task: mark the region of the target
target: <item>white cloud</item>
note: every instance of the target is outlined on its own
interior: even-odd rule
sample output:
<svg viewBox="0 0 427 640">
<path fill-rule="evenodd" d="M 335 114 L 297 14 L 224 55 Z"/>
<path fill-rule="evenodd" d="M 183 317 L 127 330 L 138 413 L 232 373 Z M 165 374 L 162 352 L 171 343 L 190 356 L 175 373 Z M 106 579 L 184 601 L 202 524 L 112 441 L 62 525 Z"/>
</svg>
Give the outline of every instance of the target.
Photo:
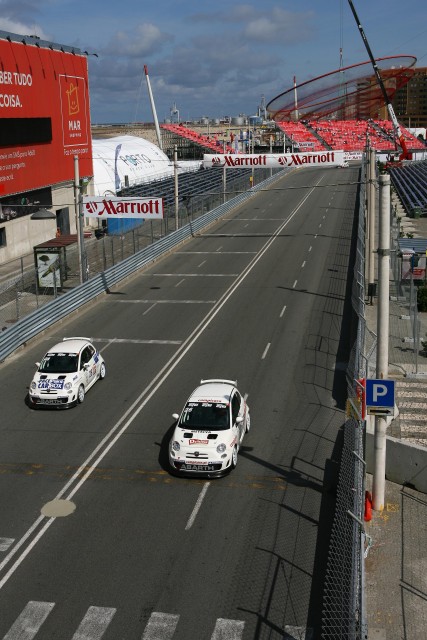
<svg viewBox="0 0 427 640">
<path fill-rule="evenodd" d="M 19 35 L 35 35 L 44 40 L 51 40 L 51 38 L 39 25 L 33 24 L 30 26 L 18 21 L 13 20 L 8 18 L 4 18 L 0 17 L 0 30 L 5 31 Z"/>
</svg>

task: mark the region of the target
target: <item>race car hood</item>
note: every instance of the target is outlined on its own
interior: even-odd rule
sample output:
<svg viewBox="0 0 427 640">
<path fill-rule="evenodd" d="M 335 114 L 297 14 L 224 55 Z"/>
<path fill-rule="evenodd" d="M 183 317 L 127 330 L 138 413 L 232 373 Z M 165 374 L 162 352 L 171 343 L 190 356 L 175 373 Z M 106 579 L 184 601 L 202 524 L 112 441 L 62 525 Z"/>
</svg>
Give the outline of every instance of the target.
<svg viewBox="0 0 427 640">
<path fill-rule="evenodd" d="M 232 447 L 235 441 L 232 434 L 229 430 L 223 432 L 219 431 L 190 431 L 177 426 L 174 433 L 173 440 L 177 440 L 181 445 L 181 447 L 197 450 L 215 449 L 221 442 Z"/>
<path fill-rule="evenodd" d="M 36 383 L 38 389 L 62 390 L 66 383 L 74 383 L 78 378 L 77 371 L 69 374 L 53 374 L 38 372 L 37 371 L 32 380 Z"/>
</svg>

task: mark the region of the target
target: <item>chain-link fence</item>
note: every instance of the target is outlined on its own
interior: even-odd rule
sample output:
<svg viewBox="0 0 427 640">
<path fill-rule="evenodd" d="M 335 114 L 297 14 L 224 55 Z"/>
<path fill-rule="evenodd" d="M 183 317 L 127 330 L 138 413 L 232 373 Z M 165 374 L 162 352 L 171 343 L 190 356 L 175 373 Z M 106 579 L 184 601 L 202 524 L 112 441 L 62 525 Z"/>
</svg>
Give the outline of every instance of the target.
<svg viewBox="0 0 427 640">
<path fill-rule="evenodd" d="M 360 640 L 367 638 L 363 597 L 364 584 L 363 571 L 365 535 L 363 526 L 365 479 L 363 420 L 361 415 L 357 380 L 365 376 L 368 359 L 366 355 L 365 288 L 365 231 L 364 227 L 365 177 L 365 168 L 362 167 L 358 232 L 352 295 L 352 306 L 357 319 L 357 336 L 351 352 L 347 372 L 347 418 L 343 428 L 344 434 L 337 491 L 335 512 L 330 541 L 323 600 L 322 625 L 322 638 L 333 640 L 343 639 Z M 371 341 L 369 337 L 367 350 L 371 350 Z"/>
<path fill-rule="evenodd" d="M 227 173 L 226 189 L 216 180 L 209 189 L 209 171 L 205 171 L 205 191 L 195 193 L 187 200 L 180 199 L 177 212 L 174 204 L 165 202 L 163 219 L 148 221 L 131 230 L 108 235 L 85 238 L 81 258 L 77 243 L 67 246 L 62 253 L 59 263 L 60 277 L 53 277 L 49 287 L 40 286 L 41 279 L 32 254 L 0 266 L 0 330 L 3 330 L 54 298 L 63 294 L 80 283 L 80 261 L 83 257 L 85 276 L 89 279 L 132 255 L 175 230 L 177 226 L 181 227 L 255 185 L 270 177 L 272 169 L 260 169 L 253 173 L 251 169 L 244 169 L 234 179 L 231 171 Z"/>
</svg>

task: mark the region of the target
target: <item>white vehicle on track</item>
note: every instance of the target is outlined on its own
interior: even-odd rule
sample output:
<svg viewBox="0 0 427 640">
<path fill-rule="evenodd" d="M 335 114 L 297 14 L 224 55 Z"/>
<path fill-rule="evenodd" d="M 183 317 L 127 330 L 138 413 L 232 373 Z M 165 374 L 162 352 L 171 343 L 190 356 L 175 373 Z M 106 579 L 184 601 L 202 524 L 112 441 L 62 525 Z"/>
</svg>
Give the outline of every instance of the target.
<svg viewBox="0 0 427 640">
<path fill-rule="evenodd" d="M 177 421 L 169 447 L 169 462 L 172 470 L 177 474 L 214 477 L 222 475 L 236 466 L 238 452 L 245 433 L 250 430 L 250 414 L 248 405 L 238 390 L 235 381 L 219 379 L 202 380 L 202 381 L 189 397 L 181 414 L 173 414 L 173 418 Z"/>
<path fill-rule="evenodd" d="M 41 363 L 36 363 L 37 369 L 29 388 L 29 404 L 32 408 L 39 406 L 51 406 L 59 408 L 68 408 L 84 401 L 86 391 L 91 388 L 98 379 L 103 379 L 106 374 L 105 362 L 99 352 L 87 338 L 81 337 L 73 337 L 71 338 L 64 338 L 62 342 L 55 344 L 45 355 Z"/>
</svg>

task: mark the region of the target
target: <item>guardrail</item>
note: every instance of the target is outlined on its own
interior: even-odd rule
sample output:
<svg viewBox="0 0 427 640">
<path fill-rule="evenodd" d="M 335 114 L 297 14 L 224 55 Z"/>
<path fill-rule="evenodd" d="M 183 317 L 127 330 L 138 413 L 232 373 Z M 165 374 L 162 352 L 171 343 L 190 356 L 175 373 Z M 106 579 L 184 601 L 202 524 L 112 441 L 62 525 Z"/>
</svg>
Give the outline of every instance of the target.
<svg viewBox="0 0 427 640">
<path fill-rule="evenodd" d="M 290 169 L 284 169 L 245 192 L 206 213 L 124 260 L 53 300 L 19 320 L 12 326 L 4 330 L 0 335 L 0 363 L 17 349 L 52 325 L 86 304 L 101 294 L 108 292 L 110 288 L 131 275 L 139 269 L 152 262 L 220 218 L 234 208 L 240 205 L 283 176 Z"/>
</svg>

